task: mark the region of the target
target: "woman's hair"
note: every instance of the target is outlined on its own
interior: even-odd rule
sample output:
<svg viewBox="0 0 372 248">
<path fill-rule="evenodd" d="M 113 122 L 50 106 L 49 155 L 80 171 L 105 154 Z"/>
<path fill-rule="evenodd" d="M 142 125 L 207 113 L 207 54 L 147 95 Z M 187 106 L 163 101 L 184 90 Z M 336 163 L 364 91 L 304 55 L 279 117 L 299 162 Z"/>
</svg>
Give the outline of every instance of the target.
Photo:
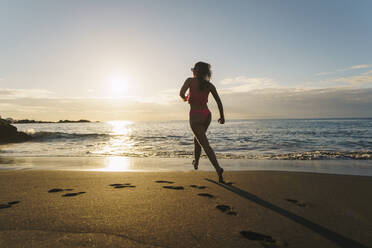
<svg viewBox="0 0 372 248">
<path fill-rule="evenodd" d="M 202 92 L 205 88 L 208 88 L 210 84 L 209 79 L 210 81 L 211 75 L 210 64 L 203 62 L 197 62 L 194 66 L 193 70 L 197 79 L 199 80 L 199 87 Z"/>
</svg>

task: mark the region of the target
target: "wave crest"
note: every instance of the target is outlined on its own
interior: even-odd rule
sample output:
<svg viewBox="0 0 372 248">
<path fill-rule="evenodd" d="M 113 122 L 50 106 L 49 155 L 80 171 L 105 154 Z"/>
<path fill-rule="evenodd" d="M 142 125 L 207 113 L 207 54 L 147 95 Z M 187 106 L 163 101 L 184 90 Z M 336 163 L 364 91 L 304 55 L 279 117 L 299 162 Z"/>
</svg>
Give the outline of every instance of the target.
<svg viewBox="0 0 372 248">
<path fill-rule="evenodd" d="M 37 132 L 31 133 L 32 141 L 47 141 L 63 139 L 92 139 L 109 137 L 111 135 L 106 134 L 88 133 L 89 134 L 74 133 L 54 132 L 47 132 L 43 131 L 41 132 Z"/>
</svg>

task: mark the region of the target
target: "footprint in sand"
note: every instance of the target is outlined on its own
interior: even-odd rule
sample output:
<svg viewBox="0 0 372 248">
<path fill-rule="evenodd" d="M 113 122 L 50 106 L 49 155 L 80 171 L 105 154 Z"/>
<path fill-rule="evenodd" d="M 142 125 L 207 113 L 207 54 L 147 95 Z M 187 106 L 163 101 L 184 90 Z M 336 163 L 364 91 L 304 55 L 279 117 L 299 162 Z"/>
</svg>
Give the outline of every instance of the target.
<svg viewBox="0 0 372 248">
<path fill-rule="evenodd" d="M 233 216 L 237 216 L 238 214 L 238 213 L 234 211 L 231 211 L 227 212 L 227 215 Z"/>
<path fill-rule="evenodd" d="M 211 194 L 207 193 L 200 193 L 197 195 L 204 197 L 211 198 L 215 198 L 215 196 Z"/>
<path fill-rule="evenodd" d="M 51 189 L 47 192 L 49 193 L 53 193 L 65 191 L 62 189 L 58 188 L 54 188 L 52 189 Z"/>
<path fill-rule="evenodd" d="M 189 186 L 193 188 L 204 189 L 208 187 L 204 186 L 192 185 L 191 185 Z"/>
<path fill-rule="evenodd" d="M 222 212 L 227 214 L 228 215 L 232 216 L 236 216 L 238 215 L 236 211 L 233 211 L 233 208 L 227 205 L 221 204 L 222 205 L 217 205 L 216 208 Z"/>
<path fill-rule="evenodd" d="M 87 192 L 78 192 L 76 193 L 67 193 L 62 195 L 62 197 L 71 197 L 86 193 Z"/>
<path fill-rule="evenodd" d="M 71 191 L 74 189 L 64 189 L 58 188 L 54 188 L 49 190 L 48 189 L 48 193 L 54 193 L 66 191 Z"/>
<path fill-rule="evenodd" d="M 134 188 L 137 186 L 131 185 L 118 185 L 113 188 Z"/>
<path fill-rule="evenodd" d="M 241 231 L 240 233 L 243 237 L 253 241 L 262 241 L 268 243 L 272 243 L 272 244 L 276 242 L 277 241 L 270 236 L 254 232 L 250 231 Z"/>
<path fill-rule="evenodd" d="M 66 191 L 70 191 L 74 190 L 69 188 L 68 189 L 54 188 L 49 190 L 48 189 L 48 193 L 56 193 Z M 78 192 L 76 193 L 66 193 L 61 196 L 63 197 L 71 197 L 86 193 L 87 192 Z"/>
<path fill-rule="evenodd" d="M 112 186 L 114 188 L 135 188 L 136 186 L 130 184 L 132 183 L 125 183 L 123 184 L 111 184 L 108 186 Z"/>
<path fill-rule="evenodd" d="M 0 209 L 9 208 L 12 206 L 8 204 L 0 204 Z"/>
<path fill-rule="evenodd" d="M 163 188 L 177 190 L 184 190 L 184 187 L 182 186 L 163 186 Z"/>
<path fill-rule="evenodd" d="M 163 180 L 158 180 L 154 182 L 159 183 L 163 183 L 172 184 L 175 182 Z"/>
<path fill-rule="evenodd" d="M 300 207 L 307 207 L 307 204 L 303 202 L 300 202 L 297 200 L 289 198 L 286 198 L 285 200 L 294 204 L 295 204 Z"/>
<path fill-rule="evenodd" d="M 0 204 L 0 209 L 9 208 L 13 205 L 16 204 L 17 204 L 21 201 L 12 201 L 10 202 L 6 203 L 8 204 Z"/>
</svg>

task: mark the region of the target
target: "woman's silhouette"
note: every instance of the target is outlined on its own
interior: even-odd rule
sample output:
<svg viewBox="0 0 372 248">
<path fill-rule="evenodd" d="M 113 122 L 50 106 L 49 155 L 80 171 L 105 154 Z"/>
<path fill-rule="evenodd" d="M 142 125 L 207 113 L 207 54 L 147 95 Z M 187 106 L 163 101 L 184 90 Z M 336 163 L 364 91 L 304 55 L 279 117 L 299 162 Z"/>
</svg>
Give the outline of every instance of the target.
<svg viewBox="0 0 372 248">
<path fill-rule="evenodd" d="M 189 102 L 190 106 L 189 120 L 191 128 L 194 134 L 194 153 L 195 159 L 193 163 L 195 169 L 198 169 L 198 165 L 201 153 L 201 147 L 202 147 L 215 169 L 218 175 L 220 184 L 224 181 L 222 175 L 224 170 L 219 165 L 214 152 L 209 143 L 206 133 L 208 127 L 211 121 L 211 113 L 209 110 L 207 105 L 209 92 L 210 94 L 211 92 L 219 108 L 220 116 L 218 121 L 221 125 L 225 122 L 222 103 L 215 87 L 212 83 L 209 82 L 211 75 L 210 64 L 202 62 L 197 62 L 192 70 L 193 72 L 193 78 L 187 78 L 180 91 L 180 95 L 183 100 Z M 189 94 L 185 97 L 185 93 L 189 88 Z"/>
</svg>

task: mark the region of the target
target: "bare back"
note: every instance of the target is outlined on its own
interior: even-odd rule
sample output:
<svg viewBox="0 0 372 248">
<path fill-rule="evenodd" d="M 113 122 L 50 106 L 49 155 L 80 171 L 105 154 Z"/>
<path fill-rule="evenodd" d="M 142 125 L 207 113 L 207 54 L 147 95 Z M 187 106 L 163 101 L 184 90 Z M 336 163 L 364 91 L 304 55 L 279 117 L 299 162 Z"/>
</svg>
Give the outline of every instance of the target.
<svg viewBox="0 0 372 248">
<path fill-rule="evenodd" d="M 209 87 L 205 88 L 202 92 L 200 89 L 200 81 L 195 78 L 191 78 L 190 81 L 189 92 L 188 101 L 192 110 L 195 109 L 206 109 L 208 108 L 207 104 L 210 91 Z"/>
</svg>

